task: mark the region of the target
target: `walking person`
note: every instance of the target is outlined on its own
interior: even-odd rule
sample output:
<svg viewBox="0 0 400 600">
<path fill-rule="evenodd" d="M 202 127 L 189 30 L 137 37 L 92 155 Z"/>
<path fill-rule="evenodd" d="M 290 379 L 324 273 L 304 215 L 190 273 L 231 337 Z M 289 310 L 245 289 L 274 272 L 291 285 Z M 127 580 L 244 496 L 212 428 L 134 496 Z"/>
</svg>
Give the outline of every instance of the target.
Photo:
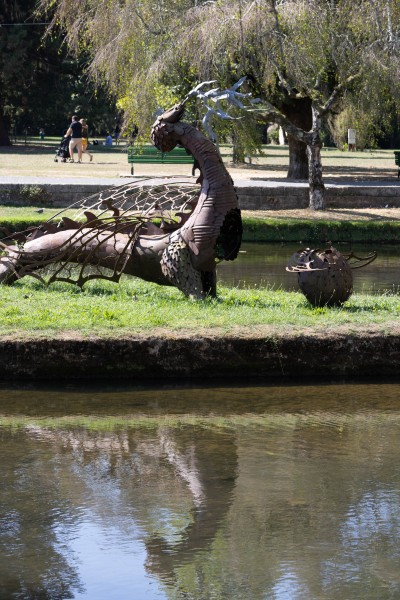
<svg viewBox="0 0 400 600">
<path fill-rule="evenodd" d="M 82 118 L 80 122 L 82 126 L 82 156 L 85 152 L 90 158 L 90 163 L 93 159 L 93 155 L 89 152 L 87 148 L 88 144 L 88 126 L 86 120 Z"/>
<path fill-rule="evenodd" d="M 82 163 L 82 125 L 77 116 L 73 114 L 71 123 L 64 137 L 72 136 L 69 143 L 69 147 L 70 157 L 72 162 L 74 161 L 73 157 L 74 151 L 75 146 L 78 152 L 78 163 Z"/>
<path fill-rule="evenodd" d="M 115 127 L 114 134 L 115 144 L 118 145 L 119 145 L 120 134 L 121 132 L 121 128 L 118 122 Z"/>
</svg>

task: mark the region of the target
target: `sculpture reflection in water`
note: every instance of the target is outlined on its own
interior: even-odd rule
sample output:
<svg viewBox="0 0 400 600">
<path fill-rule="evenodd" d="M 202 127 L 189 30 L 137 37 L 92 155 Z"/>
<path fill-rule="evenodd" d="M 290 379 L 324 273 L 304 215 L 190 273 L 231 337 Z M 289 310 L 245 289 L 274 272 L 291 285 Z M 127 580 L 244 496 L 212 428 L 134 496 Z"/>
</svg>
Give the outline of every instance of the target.
<svg viewBox="0 0 400 600">
<path fill-rule="evenodd" d="M 159 116 L 153 125 L 151 133 L 152 142 L 160 151 L 167 152 L 179 145 L 194 157 L 194 166 L 200 170 L 200 176 L 196 182 L 177 180 L 145 179 L 103 192 L 79 204 L 77 216 L 72 219 L 64 213 L 59 223 L 52 219 L 23 235 L 16 233 L 10 235 L 10 244 L 1 243 L 2 255 L 0 259 L 0 282 L 10 283 L 28 274 L 46 282 L 65 281 L 83 286 L 89 279 L 100 278 L 118 281 L 122 273 L 135 276 L 163 285 L 174 285 L 186 295 L 198 298 L 216 294 L 216 262 L 220 260 L 233 260 L 238 256 L 242 235 L 242 224 L 238 201 L 232 180 L 223 163 L 216 145 L 190 124 L 181 121 L 186 105 L 190 98 L 199 96 L 215 103 L 215 108 L 206 105 L 205 127 L 210 132 L 210 115 L 218 114 L 223 118 L 230 118 L 229 114 L 222 110 L 219 104 L 223 99 L 245 109 L 242 100 L 250 95 L 238 93 L 237 88 L 245 80 L 241 80 L 230 90 L 210 90 L 208 94 L 201 91 L 205 84 L 200 84 L 181 102 Z"/>
<path fill-rule="evenodd" d="M 18 492 L 20 469 L 14 470 L 18 480 L 7 479 L 7 496 L 15 514 L 7 514 L 10 530 L 14 532 L 13 547 L 24 543 L 41 551 L 35 564 L 46 571 L 34 573 L 24 569 L 25 561 L 12 550 L 13 561 L 21 561 L 19 568 L 25 583 L 35 580 L 35 589 L 47 590 L 52 598 L 67 598 L 85 582 L 79 582 L 79 570 L 75 564 L 73 552 L 66 552 L 69 535 L 57 539 L 53 531 L 61 533 L 68 522 L 77 533 L 82 519 L 98 522 L 102 529 L 120 531 L 121 540 L 140 538 L 146 549 L 145 571 L 170 587 L 180 586 L 177 569 L 196 560 L 203 552 L 208 554 L 229 511 L 237 474 L 237 451 L 234 433 L 205 429 L 161 427 L 149 432 L 146 428 L 113 430 L 105 432 L 71 429 L 55 429 L 31 425 L 27 427 L 24 445 L 26 456 L 36 456 L 31 478 L 27 477 L 25 493 L 32 498 L 32 519 L 22 519 L 20 525 L 15 521 L 21 501 L 25 511 L 24 501 Z M 43 479 L 47 468 L 46 478 L 54 484 L 38 488 L 36 483 Z M 8 592 L 18 590 L 18 582 L 9 581 Z M 48 462 L 49 451 L 54 458 Z M 110 563 L 110 574 L 115 568 Z"/>
</svg>

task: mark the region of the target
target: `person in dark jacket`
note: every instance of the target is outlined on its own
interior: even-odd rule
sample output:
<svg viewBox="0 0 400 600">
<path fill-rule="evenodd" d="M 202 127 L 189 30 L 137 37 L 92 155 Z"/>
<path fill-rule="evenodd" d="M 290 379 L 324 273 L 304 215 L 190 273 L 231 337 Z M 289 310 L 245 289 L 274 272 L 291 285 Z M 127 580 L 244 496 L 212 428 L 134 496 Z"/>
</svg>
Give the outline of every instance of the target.
<svg viewBox="0 0 400 600">
<path fill-rule="evenodd" d="M 82 125 L 79 120 L 77 115 L 72 116 L 72 121 L 64 137 L 72 136 L 69 145 L 69 150 L 72 161 L 75 147 L 77 148 L 78 154 L 78 162 L 81 163 L 82 161 Z"/>
</svg>

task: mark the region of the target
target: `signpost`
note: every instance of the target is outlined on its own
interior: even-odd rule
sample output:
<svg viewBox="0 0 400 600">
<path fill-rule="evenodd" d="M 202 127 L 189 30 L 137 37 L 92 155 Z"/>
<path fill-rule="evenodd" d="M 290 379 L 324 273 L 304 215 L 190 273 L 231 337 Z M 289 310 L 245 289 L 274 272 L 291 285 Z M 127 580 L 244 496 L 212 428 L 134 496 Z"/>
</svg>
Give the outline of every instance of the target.
<svg viewBox="0 0 400 600">
<path fill-rule="evenodd" d="M 356 130 L 354 129 L 350 129 L 349 127 L 348 132 L 348 147 L 349 151 L 355 151 L 356 149 Z"/>
</svg>

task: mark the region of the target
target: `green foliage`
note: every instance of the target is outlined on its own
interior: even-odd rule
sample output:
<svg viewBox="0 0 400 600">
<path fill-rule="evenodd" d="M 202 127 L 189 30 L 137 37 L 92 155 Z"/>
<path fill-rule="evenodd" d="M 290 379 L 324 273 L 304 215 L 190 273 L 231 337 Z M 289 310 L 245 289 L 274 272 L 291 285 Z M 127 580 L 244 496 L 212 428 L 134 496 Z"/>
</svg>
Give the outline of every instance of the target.
<svg viewBox="0 0 400 600">
<path fill-rule="evenodd" d="M 46 208 L 44 216 L 40 213 L 39 214 L 34 206 L 8 207 L 3 205 L 1 206 L 0 227 L 0 240 L 7 235 L 5 232 L 23 231 L 30 227 L 38 226 L 46 220 L 59 213 L 59 209 Z M 73 217 L 75 211 L 71 210 L 67 215 Z"/>
<path fill-rule="evenodd" d="M 44 128 L 46 135 L 62 135 L 69 124 L 71 115 L 76 112 L 86 117 L 92 130 L 99 132 L 113 129 L 116 113 L 114 103 L 100 87 L 96 90 L 88 80 L 86 72 L 87 52 L 82 52 L 79 59 L 71 57 L 64 42 L 64 33 L 60 30 L 55 30 L 47 36 L 43 18 L 37 17 L 33 14 L 37 5 L 36 0 L 16 0 L 11 3 L 5 3 L 4 11 L 0 11 L 0 121 L 4 118 L 3 126 L 12 136 L 26 133 L 37 134 L 40 127 Z M 7 144 L 6 133 L 1 141 L 1 133 L 2 127 L 0 122 L 0 145 Z M 8 26 L 1 26 L 5 21 Z"/>
<path fill-rule="evenodd" d="M 248 78 L 254 95 L 260 95 L 283 113 L 295 125 L 307 132 L 311 127 L 311 102 L 322 111 L 329 110 L 342 97 L 341 109 L 348 108 L 368 142 L 391 126 L 389 116 L 399 104 L 399 50 L 396 38 L 400 23 L 399 0 L 356 2 L 349 0 L 330 2 L 323 0 L 286 0 L 282 2 L 267 0 L 219 0 L 215 2 L 194 2 L 190 0 L 167 0 L 156 6 L 152 0 L 131 3 L 126 0 L 41 0 L 40 5 L 54 21 L 53 33 L 60 26 L 66 29 L 69 47 L 89 63 L 90 75 L 118 99 L 118 105 L 125 114 L 125 128 L 128 133 L 136 125 L 143 139 L 148 139 L 148 132 L 156 109 L 180 98 L 199 81 L 216 79 L 221 87 L 226 87 L 245 74 Z M 234 160 L 240 161 L 245 154 L 258 148 L 258 129 L 242 122 L 218 124 L 221 140 L 232 139 L 235 150 Z M 190 119 L 198 123 L 200 115 L 194 110 Z M 82 94 L 75 104 L 83 104 Z M 305 98 L 310 102 L 299 105 Z M 89 122 L 94 120 L 88 112 Z"/>
<path fill-rule="evenodd" d="M 279 128 L 277 127 L 273 128 L 271 128 L 268 132 L 268 136 L 270 143 L 277 144 L 275 145 L 279 144 Z"/>
<path fill-rule="evenodd" d="M 357 113 L 358 121 L 369 142 L 385 129 L 388 116 L 392 114 L 399 94 L 398 61 L 398 50 L 395 44 L 389 46 L 387 42 L 391 30 L 399 26 L 399 13 L 397 4 L 391 1 L 383 5 L 377 1 L 358 3 L 345 0 L 332 3 L 312 0 L 292 1 L 281 2 L 218 2 L 201 6 L 185 15 L 184 22 L 185 29 L 180 41 L 180 49 L 191 61 L 201 79 L 233 80 L 244 74 L 248 75 L 254 93 L 268 100 L 297 125 L 308 130 L 305 118 L 300 119 L 300 111 L 296 103 L 301 98 L 307 98 L 322 110 L 336 106 L 340 111 L 350 104 Z M 173 64 L 177 53 L 176 48 L 166 57 L 168 68 Z M 342 97 L 342 105 L 337 105 Z"/>
<path fill-rule="evenodd" d="M 329 121 L 329 127 L 333 140 L 338 148 L 343 148 L 347 141 L 347 128 L 357 129 L 357 148 L 361 150 L 377 147 L 381 139 L 392 131 L 394 126 L 399 122 L 397 109 L 396 88 L 387 79 L 385 74 L 369 71 L 361 79 L 356 81 L 344 95 L 339 106 L 339 111 L 332 115 Z"/>
</svg>

